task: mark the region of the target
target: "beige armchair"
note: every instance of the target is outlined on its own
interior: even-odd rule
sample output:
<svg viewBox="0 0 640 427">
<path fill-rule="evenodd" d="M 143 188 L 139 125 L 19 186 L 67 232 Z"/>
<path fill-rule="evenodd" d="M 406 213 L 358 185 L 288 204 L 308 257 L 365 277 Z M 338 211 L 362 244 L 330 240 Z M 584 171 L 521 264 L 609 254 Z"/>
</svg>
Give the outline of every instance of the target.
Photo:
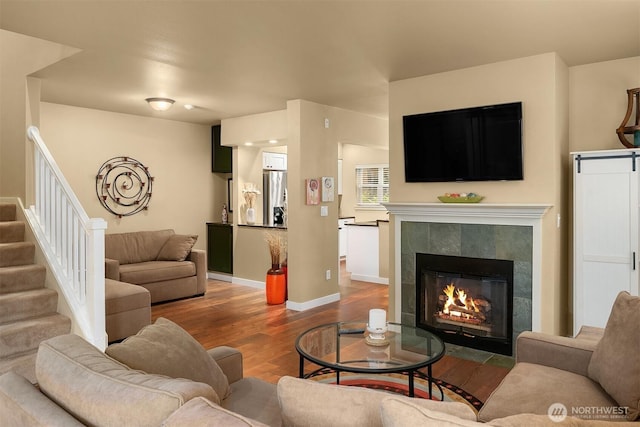
<svg viewBox="0 0 640 427">
<path fill-rule="evenodd" d="M 552 412 L 559 416 L 563 410 L 565 415 L 588 420 L 630 421 L 639 420 L 640 392 L 640 299 L 623 292 L 618 295 L 605 329 L 584 326 L 575 338 L 560 337 L 541 333 L 525 332 L 518 337 L 516 345 L 516 365 L 489 398 L 480 411 L 478 417 L 480 421 L 487 421 L 512 415 L 525 413 L 547 415 Z"/>
</svg>

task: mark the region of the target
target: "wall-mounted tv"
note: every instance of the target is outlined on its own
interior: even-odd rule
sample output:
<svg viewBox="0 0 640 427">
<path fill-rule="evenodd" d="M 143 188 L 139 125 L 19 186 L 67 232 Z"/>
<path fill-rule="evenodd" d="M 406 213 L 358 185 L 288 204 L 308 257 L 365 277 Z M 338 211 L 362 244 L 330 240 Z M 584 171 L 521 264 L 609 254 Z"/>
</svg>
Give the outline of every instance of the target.
<svg viewBox="0 0 640 427">
<path fill-rule="evenodd" d="M 492 181 L 505 180 L 523 180 L 522 129 L 522 102 L 504 104 L 403 116 L 405 175 L 406 182 Z"/>
</svg>

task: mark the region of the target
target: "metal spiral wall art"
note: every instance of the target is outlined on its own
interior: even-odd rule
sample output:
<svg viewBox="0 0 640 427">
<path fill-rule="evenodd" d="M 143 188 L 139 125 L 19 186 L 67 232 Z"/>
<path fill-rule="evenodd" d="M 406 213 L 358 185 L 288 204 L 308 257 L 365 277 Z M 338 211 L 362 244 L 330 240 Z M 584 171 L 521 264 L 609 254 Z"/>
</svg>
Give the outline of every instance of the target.
<svg viewBox="0 0 640 427">
<path fill-rule="evenodd" d="M 99 169 L 96 179 L 96 193 L 101 204 L 106 210 L 119 218 L 134 215 L 144 210 L 148 210 L 148 206 L 152 195 L 152 186 L 154 179 L 150 174 L 148 168 L 138 161 L 130 157 L 115 157 L 106 161 Z"/>
</svg>

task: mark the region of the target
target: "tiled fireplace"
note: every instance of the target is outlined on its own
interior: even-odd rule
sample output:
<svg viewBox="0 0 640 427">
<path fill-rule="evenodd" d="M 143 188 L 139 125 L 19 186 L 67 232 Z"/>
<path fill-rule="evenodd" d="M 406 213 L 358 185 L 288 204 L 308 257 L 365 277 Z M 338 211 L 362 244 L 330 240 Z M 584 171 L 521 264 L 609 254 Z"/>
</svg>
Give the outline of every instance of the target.
<svg viewBox="0 0 640 427">
<path fill-rule="evenodd" d="M 395 284 L 394 293 L 396 321 L 421 327 L 425 320 L 417 318 L 418 313 L 416 297 L 420 273 L 416 273 L 416 254 L 443 256 L 453 256 L 473 259 L 502 260 L 512 265 L 512 288 L 508 293 L 513 302 L 509 310 L 511 335 L 508 346 L 515 342 L 515 337 L 521 332 L 527 330 L 540 331 L 540 313 L 541 242 L 542 236 L 541 227 L 542 217 L 549 207 L 545 205 L 449 204 L 390 203 L 385 205 L 394 218 L 395 252 Z"/>
</svg>

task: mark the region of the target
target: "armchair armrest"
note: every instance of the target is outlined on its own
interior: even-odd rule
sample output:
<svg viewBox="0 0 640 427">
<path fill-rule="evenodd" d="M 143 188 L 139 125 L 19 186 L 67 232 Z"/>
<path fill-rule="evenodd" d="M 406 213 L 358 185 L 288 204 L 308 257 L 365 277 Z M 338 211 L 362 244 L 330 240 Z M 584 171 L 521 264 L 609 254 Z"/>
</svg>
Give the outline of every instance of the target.
<svg viewBox="0 0 640 427">
<path fill-rule="evenodd" d="M 243 378 L 243 360 L 242 353 L 238 350 L 234 348 L 226 346 L 220 346 L 207 350 L 208 354 L 213 358 L 227 377 L 229 384 L 233 383 Z"/>
<path fill-rule="evenodd" d="M 118 281 L 120 280 L 119 265 L 120 265 L 118 260 L 107 258 L 105 258 L 105 278 L 112 279 Z"/>
<path fill-rule="evenodd" d="M 591 339 L 570 338 L 541 333 L 532 332 L 526 331 L 518 336 L 516 346 L 516 363 L 524 362 L 547 366 L 575 373 L 580 375 L 587 376 L 587 371 L 591 356 L 597 345 L 598 341 Z"/>
<path fill-rule="evenodd" d="M 197 249 L 192 249 L 186 260 L 193 261 L 196 267 L 197 287 L 197 294 L 204 294 L 206 291 L 207 276 L 207 272 L 206 251 Z"/>
</svg>

